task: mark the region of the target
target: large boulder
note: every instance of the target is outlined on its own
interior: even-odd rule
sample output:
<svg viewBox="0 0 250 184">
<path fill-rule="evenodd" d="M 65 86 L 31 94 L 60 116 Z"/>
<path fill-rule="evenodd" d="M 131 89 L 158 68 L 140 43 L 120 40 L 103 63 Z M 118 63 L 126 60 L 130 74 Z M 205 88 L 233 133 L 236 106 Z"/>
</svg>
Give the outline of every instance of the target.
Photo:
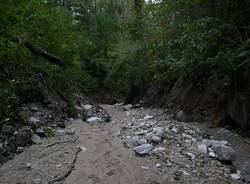
<svg viewBox="0 0 250 184">
<path fill-rule="evenodd" d="M 236 158 L 236 154 L 235 150 L 231 147 L 227 141 L 223 141 L 211 140 L 204 139 L 203 142 L 206 146 L 210 147 L 214 152 L 216 156 L 217 159 L 221 161 L 234 161 Z"/>
</svg>

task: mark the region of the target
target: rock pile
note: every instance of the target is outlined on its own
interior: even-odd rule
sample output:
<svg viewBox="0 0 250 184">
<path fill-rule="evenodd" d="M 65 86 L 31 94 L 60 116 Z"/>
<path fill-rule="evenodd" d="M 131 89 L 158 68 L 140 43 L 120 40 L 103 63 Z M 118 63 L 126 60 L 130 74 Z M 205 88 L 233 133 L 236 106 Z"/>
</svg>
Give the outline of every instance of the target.
<svg viewBox="0 0 250 184">
<path fill-rule="evenodd" d="M 143 107 L 137 108 L 128 108 L 127 106 L 124 108 L 120 108 L 125 110 L 127 114 L 127 118 L 122 123 L 121 129 L 119 132 L 119 137 L 123 140 L 126 147 L 134 151 L 137 156 L 148 156 L 151 160 L 155 160 L 155 168 L 161 168 L 161 170 L 167 170 L 169 177 L 169 181 L 173 180 L 184 183 L 210 183 L 215 182 L 223 183 L 230 182 L 233 180 L 239 180 L 241 179 L 240 175 L 231 171 L 232 166 L 224 165 L 224 161 L 231 162 L 235 160 L 236 156 L 235 150 L 231 146 L 229 142 L 225 141 L 220 141 L 214 140 L 195 126 L 182 122 L 184 117 L 179 112 L 179 121 L 171 120 L 167 119 L 165 111 L 161 109 L 144 109 Z M 150 171 L 150 166 L 142 166 L 148 168 Z M 204 181 L 200 182 L 202 177 Z"/>
</svg>

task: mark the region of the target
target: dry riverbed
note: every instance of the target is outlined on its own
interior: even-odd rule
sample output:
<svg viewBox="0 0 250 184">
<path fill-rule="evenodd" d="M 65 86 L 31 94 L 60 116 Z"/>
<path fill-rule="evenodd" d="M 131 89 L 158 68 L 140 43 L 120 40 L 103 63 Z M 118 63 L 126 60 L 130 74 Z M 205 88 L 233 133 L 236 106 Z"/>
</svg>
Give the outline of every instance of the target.
<svg viewBox="0 0 250 184">
<path fill-rule="evenodd" d="M 247 183 L 250 170 L 249 162 L 250 160 L 249 156 L 250 146 L 238 135 L 223 129 L 210 129 L 203 125 L 195 123 L 185 123 L 172 120 L 168 117 L 166 111 L 159 109 L 149 109 L 141 108 L 124 110 L 122 106 L 118 105 L 104 105 L 103 107 L 108 111 L 112 118 L 109 123 L 94 125 L 88 124 L 79 119 L 72 120 L 70 125 L 65 129 L 76 131 L 71 135 L 65 134 L 65 130 L 57 132 L 55 137 L 47 139 L 43 139 L 42 144 L 34 145 L 24 149 L 23 153 L 16 155 L 14 159 L 9 161 L 0 168 L 0 183 L 5 184 L 52 184 L 56 183 L 75 184 L 157 184 L 175 183 L 206 184 L 212 183 L 216 184 L 233 183 Z M 225 164 L 218 160 L 218 157 L 210 145 L 205 149 L 209 148 L 207 153 L 200 153 L 203 151 L 198 149 L 199 143 L 204 143 L 204 139 L 209 140 L 227 140 L 230 147 L 234 148 L 236 155 L 236 160 L 231 164 Z M 135 153 L 134 149 L 138 149 L 142 145 L 146 145 L 148 149 L 143 152 Z M 156 135 L 152 139 L 152 135 Z"/>
</svg>

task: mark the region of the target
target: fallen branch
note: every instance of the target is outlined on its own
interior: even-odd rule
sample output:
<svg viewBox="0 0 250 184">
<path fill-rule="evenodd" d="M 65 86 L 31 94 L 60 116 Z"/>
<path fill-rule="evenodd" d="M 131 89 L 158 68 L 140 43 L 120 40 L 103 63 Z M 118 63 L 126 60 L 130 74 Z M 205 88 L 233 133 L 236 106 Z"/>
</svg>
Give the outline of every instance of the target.
<svg viewBox="0 0 250 184">
<path fill-rule="evenodd" d="M 71 173 L 75 167 L 75 164 L 77 160 L 78 155 L 82 150 L 81 148 L 77 148 L 74 159 L 73 160 L 68 171 L 61 176 L 52 180 L 48 182 L 48 184 L 52 184 L 61 182 L 65 180 Z"/>
</svg>

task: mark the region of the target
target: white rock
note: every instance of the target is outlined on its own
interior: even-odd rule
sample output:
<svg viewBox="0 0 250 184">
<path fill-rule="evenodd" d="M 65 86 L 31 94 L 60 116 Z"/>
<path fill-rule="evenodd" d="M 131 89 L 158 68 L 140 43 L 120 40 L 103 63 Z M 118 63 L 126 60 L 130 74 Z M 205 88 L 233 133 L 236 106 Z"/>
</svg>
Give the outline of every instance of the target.
<svg viewBox="0 0 250 184">
<path fill-rule="evenodd" d="M 154 152 L 162 152 L 166 151 L 166 148 L 162 147 L 158 147 L 154 149 Z"/>
<path fill-rule="evenodd" d="M 206 144 L 202 143 L 199 143 L 198 146 L 198 152 L 202 154 L 207 154 L 208 150 L 207 152 L 207 148 Z"/>
<path fill-rule="evenodd" d="M 234 180 L 239 180 L 241 178 L 240 175 L 233 173 L 235 174 L 230 174 L 231 179 Z"/>
<path fill-rule="evenodd" d="M 158 168 L 160 168 L 162 165 L 159 163 L 157 163 L 156 166 Z"/>
<path fill-rule="evenodd" d="M 26 163 L 26 168 L 29 169 L 32 167 L 31 163 Z"/>
<path fill-rule="evenodd" d="M 172 128 L 171 131 L 174 133 L 178 133 L 178 130 L 176 128 Z"/>
<path fill-rule="evenodd" d="M 97 117 L 90 117 L 92 118 L 88 118 L 87 121 L 88 123 L 93 124 L 99 124 L 104 122 L 101 118 Z"/>
<path fill-rule="evenodd" d="M 155 135 L 153 135 L 152 138 L 152 142 L 156 143 L 160 143 L 161 141 L 161 137 L 159 137 Z"/>
<path fill-rule="evenodd" d="M 144 117 L 144 121 L 145 120 L 153 119 L 155 117 L 148 115 Z"/>
<path fill-rule="evenodd" d="M 213 158 L 217 157 L 216 156 L 214 152 L 209 152 L 209 156 Z"/>
<path fill-rule="evenodd" d="M 82 106 L 85 111 L 86 111 L 92 108 L 93 106 L 89 104 L 84 105 Z"/>
</svg>

